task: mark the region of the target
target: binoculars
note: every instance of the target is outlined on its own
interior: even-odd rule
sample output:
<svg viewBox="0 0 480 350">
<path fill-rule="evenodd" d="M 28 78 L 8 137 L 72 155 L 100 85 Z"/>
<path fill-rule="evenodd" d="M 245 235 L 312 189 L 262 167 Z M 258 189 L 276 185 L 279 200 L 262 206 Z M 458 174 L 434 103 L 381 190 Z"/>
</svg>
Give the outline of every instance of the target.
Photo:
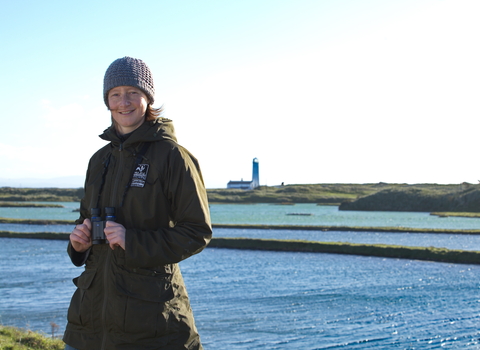
<svg viewBox="0 0 480 350">
<path fill-rule="evenodd" d="M 91 208 L 92 237 L 92 242 L 95 246 L 95 244 L 104 244 L 108 243 L 104 232 L 106 221 L 115 221 L 115 207 L 105 207 L 105 220 L 102 220 L 101 214 L 101 210 L 98 208 Z"/>
</svg>

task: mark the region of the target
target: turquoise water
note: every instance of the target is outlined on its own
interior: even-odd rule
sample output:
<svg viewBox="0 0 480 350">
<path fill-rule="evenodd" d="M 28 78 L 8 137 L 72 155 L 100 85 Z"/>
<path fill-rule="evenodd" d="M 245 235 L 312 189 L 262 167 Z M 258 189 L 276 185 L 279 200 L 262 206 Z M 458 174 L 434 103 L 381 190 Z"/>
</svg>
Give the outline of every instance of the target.
<svg viewBox="0 0 480 350">
<path fill-rule="evenodd" d="M 276 205 L 262 204 L 246 205 L 224 204 L 214 204 L 210 205 L 212 222 L 219 224 L 250 224 L 313 225 L 336 226 L 393 227 L 426 228 L 461 229 L 480 229 L 480 218 L 459 218 L 452 217 L 442 218 L 425 213 L 405 212 L 377 212 L 355 211 L 339 211 L 337 206 L 318 206 L 314 204 Z M 311 214 L 310 216 L 300 215 L 287 215 L 290 214 Z"/>
<path fill-rule="evenodd" d="M 480 218 L 470 218 L 452 217 L 442 218 L 425 213 L 405 212 L 376 212 L 354 211 L 339 211 L 337 206 L 318 206 L 314 204 L 281 205 L 261 204 L 244 205 L 239 204 L 210 204 L 212 223 L 217 224 L 246 224 L 299 225 L 350 226 L 387 227 L 432 228 L 457 229 L 480 229 Z M 59 203 L 66 208 L 0 208 L 0 217 L 13 218 L 48 219 L 74 220 L 78 218 L 78 213 L 72 211 L 80 205 L 76 203 L 63 202 Z M 290 215 L 288 214 L 312 214 L 310 215 Z"/>
<path fill-rule="evenodd" d="M 79 203 L 75 202 L 36 202 L 38 203 L 51 204 L 55 204 L 62 205 L 64 208 L 16 208 L 0 207 L 0 217 L 6 218 L 27 219 L 41 219 L 64 220 L 70 220 L 75 221 L 78 217 L 78 212 L 73 211 L 79 208 Z"/>
<path fill-rule="evenodd" d="M 213 223 L 236 224 L 316 225 L 333 226 L 405 227 L 420 228 L 480 229 L 480 218 L 441 218 L 424 213 L 384 212 L 367 212 L 339 211 L 337 207 L 327 206 L 318 206 L 313 204 L 281 205 L 258 204 L 254 205 L 235 205 L 215 204 L 210 206 Z M 282 239 L 295 239 L 328 242 L 343 242 L 373 244 L 387 244 L 411 246 L 431 246 L 443 248 L 467 250 L 480 250 L 480 235 L 438 234 L 398 233 L 331 231 L 266 230 L 244 229 L 226 229 L 214 228 L 215 237 L 236 237 Z M 72 211 L 78 207 L 78 203 L 60 203 L 66 208 L 0 208 L 0 216 L 17 218 L 46 219 L 51 218 L 75 221 L 79 214 Z M 0 231 L 27 232 L 71 232 L 75 225 L 42 225 L 0 224 Z M 312 214 L 310 215 L 288 215 L 288 214 Z"/>
</svg>

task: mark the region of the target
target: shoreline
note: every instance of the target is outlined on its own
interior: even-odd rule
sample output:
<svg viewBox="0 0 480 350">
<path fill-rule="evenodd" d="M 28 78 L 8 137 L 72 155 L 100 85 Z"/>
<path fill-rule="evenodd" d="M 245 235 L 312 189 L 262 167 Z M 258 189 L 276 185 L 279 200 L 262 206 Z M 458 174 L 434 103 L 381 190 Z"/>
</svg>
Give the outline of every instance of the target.
<svg viewBox="0 0 480 350">
<path fill-rule="evenodd" d="M 424 228 L 394 227 L 389 227 L 381 226 L 377 227 L 357 226 L 332 226 L 310 225 L 275 225 L 253 224 L 212 224 L 212 228 L 253 229 L 276 230 L 302 230 L 325 231 L 346 231 L 369 232 L 396 233 L 422 233 L 445 234 L 461 234 L 480 235 L 480 229 L 446 229 Z"/>
<path fill-rule="evenodd" d="M 315 241 L 293 240 L 262 239 L 240 238 L 230 238 L 214 237 L 206 248 L 236 249 L 251 250 L 278 251 L 341 254 L 364 256 L 373 256 L 378 257 L 429 261 L 436 262 L 468 264 L 480 264 L 480 251 L 457 250 L 444 248 L 407 246 L 380 244 L 367 244 L 336 242 L 321 242 Z M 53 233 L 49 232 L 33 233 L 24 233 L 4 231 L 0 231 L 0 238 L 20 238 L 62 240 L 68 241 L 69 237 L 69 233 Z"/>
<path fill-rule="evenodd" d="M 335 242 L 321 242 L 297 240 L 249 239 L 251 238 L 214 238 L 208 247 L 215 248 L 257 250 L 277 251 L 300 252 L 321 253 L 355 255 L 417 260 L 449 263 L 472 264 L 480 264 L 480 251 L 469 251 L 430 247 L 420 247 L 379 244 L 366 244 Z"/>
<path fill-rule="evenodd" d="M 468 217 L 479 217 L 480 211 L 480 185 L 467 183 L 453 184 L 419 183 L 415 184 L 378 182 L 380 183 L 326 183 L 304 184 L 290 184 L 279 186 L 269 186 L 263 185 L 251 190 L 246 190 L 222 188 L 206 188 L 209 204 L 252 204 L 293 205 L 303 203 L 310 203 L 318 205 L 332 205 L 339 206 L 339 210 L 384 211 L 440 212 L 443 218 L 444 213 L 457 213 L 448 216 L 468 214 Z M 10 205 L 25 205 L 29 202 L 36 202 L 44 204 L 48 202 L 79 202 L 84 194 L 83 188 L 26 188 L 0 187 L 0 201 Z"/>
<path fill-rule="evenodd" d="M 374 226 L 336 226 L 314 225 L 278 225 L 256 224 L 212 224 L 212 228 L 243 229 L 281 230 L 292 230 L 337 231 L 377 232 L 394 233 L 423 233 L 446 234 L 463 234 L 480 235 L 480 229 L 447 229 L 425 228 L 398 227 Z M 34 225 L 75 225 L 75 221 L 65 220 L 24 219 L 1 218 L 0 216 L 0 223 Z M 9 231 L 0 231 L 1 232 L 11 232 Z M 45 234 L 51 234 L 46 232 Z"/>
</svg>

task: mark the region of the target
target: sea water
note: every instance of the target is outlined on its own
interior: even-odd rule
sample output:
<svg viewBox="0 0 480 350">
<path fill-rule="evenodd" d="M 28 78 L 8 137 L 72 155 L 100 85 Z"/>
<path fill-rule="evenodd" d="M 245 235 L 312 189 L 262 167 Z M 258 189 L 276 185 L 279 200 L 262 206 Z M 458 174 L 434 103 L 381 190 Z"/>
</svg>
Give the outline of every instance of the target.
<svg viewBox="0 0 480 350">
<path fill-rule="evenodd" d="M 404 212 L 376 212 L 354 211 L 339 211 L 337 206 L 318 206 L 314 204 L 281 205 L 259 204 L 249 205 L 221 204 L 212 204 L 210 207 L 213 224 L 239 224 L 296 225 L 351 226 L 449 229 L 480 229 L 480 218 L 451 217 L 443 218 L 426 213 Z M 215 237 L 234 237 L 280 239 L 294 239 L 327 242 L 343 242 L 373 244 L 386 244 L 425 247 L 432 246 L 440 248 L 467 250 L 480 250 L 480 235 L 448 234 L 415 233 L 409 232 L 400 233 L 344 231 L 278 230 L 238 229 L 227 229 L 215 228 Z M 78 208 L 78 203 L 56 203 L 63 205 L 63 208 L 0 208 L 0 217 L 36 219 L 50 219 L 71 220 L 73 224 L 61 225 L 46 225 L 0 224 L 0 231 L 25 232 L 59 232 L 70 233 L 74 227 L 73 221 L 78 217 L 78 213 L 72 210 Z M 288 215 L 290 214 L 309 214 L 307 215 Z"/>
<path fill-rule="evenodd" d="M 278 225 L 312 225 L 335 226 L 392 227 L 425 228 L 460 229 L 480 229 L 480 218 L 453 217 L 438 217 L 425 212 L 380 212 L 358 211 L 339 211 L 337 206 L 323 206 L 312 204 L 281 205 L 263 204 L 244 205 L 240 204 L 210 204 L 212 222 L 218 224 L 255 224 Z"/>
<path fill-rule="evenodd" d="M 480 345 L 480 266 L 329 254 L 247 251 L 208 248 L 203 252 L 184 261 L 181 265 L 199 331 L 206 349 L 463 349 L 478 349 Z M 58 334 L 63 333 L 68 305 L 75 288 L 71 280 L 84 269 L 72 266 L 65 251 L 66 241 L 0 238 L 2 257 L 0 261 L 0 321 L 5 325 L 13 325 L 43 332 L 50 336 L 52 322 L 60 327 Z"/>
<path fill-rule="evenodd" d="M 210 211 L 213 224 L 255 224 L 278 225 L 304 225 L 345 226 L 388 227 L 459 229 L 480 229 L 480 218 L 453 217 L 439 217 L 423 212 L 380 212 L 358 211 L 339 211 L 337 206 L 323 206 L 312 204 L 278 205 L 267 204 L 210 204 Z M 74 221 L 80 215 L 74 210 L 79 208 L 79 203 L 71 202 L 61 202 L 53 204 L 63 205 L 63 208 L 0 208 L 0 217 L 9 218 L 47 219 L 68 220 Z"/>
<path fill-rule="evenodd" d="M 206 349 L 480 349 L 480 266 L 330 254 L 248 251 L 207 248 L 202 253 L 185 260 L 181 264 L 199 331 Z M 67 241 L 0 238 L 0 324 L 22 327 L 51 334 L 52 324 L 60 326 L 56 335 L 63 333 L 68 305 L 75 288 L 71 280 L 84 269 L 72 266 L 66 253 Z M 371 226 L 390 226 L 444 228 L 479 228 L 480 219 L 440 218 L 421 213 L 340 212 L 334 207 L 318 207 L 313 205 L 279 206 L 259 205 L 212 205 L 212 222 L 217 223 L 290 224 L 294 221 L 310 225 Z M 444 247 L 479 250 L 478 236 L 468 235 L 355 232 L 321 232 L 311 231 L 214 229 L 216 237 L 242 237 L 326 240 Z M 79 215 L 71 211 L 75 204 L 71 208 L 14 210 L 18 218 L 43 218 L 74 219 Z M 312 211 L 312 216 L 286 215 L 293 212 L 303 212 Z M 15 217 L 8 209 L 0 212 L 0 216 Z M 36 225 L 19 225 L 27 231 Z M 70 231 L 73 226 L 66 225 L 65 231 Z M 265 221 L 260 220 L 262 209 Z"/>
</svg>

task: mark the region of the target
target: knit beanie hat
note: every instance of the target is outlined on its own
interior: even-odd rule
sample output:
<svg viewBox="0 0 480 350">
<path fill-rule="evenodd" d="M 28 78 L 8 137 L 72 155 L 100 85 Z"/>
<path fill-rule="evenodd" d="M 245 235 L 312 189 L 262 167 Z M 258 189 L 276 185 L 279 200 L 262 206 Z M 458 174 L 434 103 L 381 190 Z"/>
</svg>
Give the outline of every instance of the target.
<svg viewBox="0 0 480 350">
<path fill-rule="evenodd" d="M 126 56 L 127 57 L 120 58 L 112 62 L 105 73 L 103 91 L 105 104 L 109 107 L 108 102 L 108 92 L 113 88 L 120 86 L 133 86 L 142 90 L 147 96 L 149 100 L 149 104 L 153 104 L 155 92 L 153 78 L 150 69 L 142 60 Z"/>
</svg>

